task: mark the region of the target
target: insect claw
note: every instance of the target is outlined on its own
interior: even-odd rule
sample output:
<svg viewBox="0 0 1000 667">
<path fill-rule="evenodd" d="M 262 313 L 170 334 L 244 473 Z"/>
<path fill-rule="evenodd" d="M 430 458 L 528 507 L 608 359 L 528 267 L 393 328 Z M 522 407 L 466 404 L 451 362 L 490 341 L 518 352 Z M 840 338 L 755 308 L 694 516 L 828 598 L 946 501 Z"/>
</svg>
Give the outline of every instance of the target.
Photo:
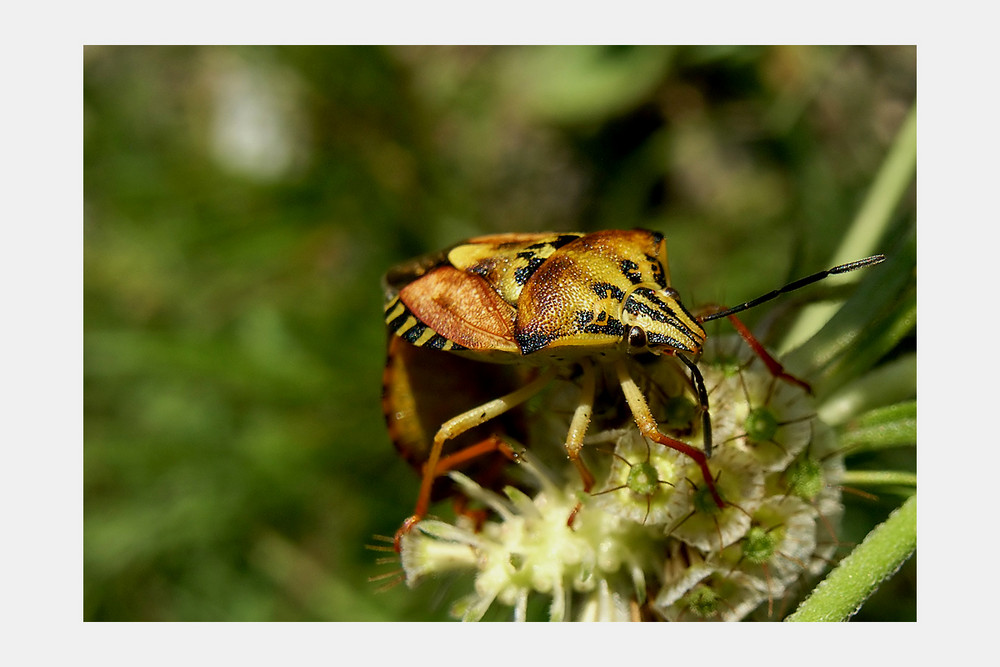
<svg viewBox="0 0 1000 667">
<path fill-rule="evenodd" d="M 573 509 L 570 513 L 567 520 L 566 525 L 570 530 L 575 530 L 574 525 L 576 519 L 582 507 L 582 502 L 577 502 Z"/>
<path fill-rule="evenodd" d="M 393 548 L 396 553 L 401 553 L 401 540 L 403 536 L 410 532 L 414 526 L 422 520 L 422 517 L 418 515 L 412 515 L 406 519 L 398 530 L 397 530 L 393 539 Z"/>
</svg>

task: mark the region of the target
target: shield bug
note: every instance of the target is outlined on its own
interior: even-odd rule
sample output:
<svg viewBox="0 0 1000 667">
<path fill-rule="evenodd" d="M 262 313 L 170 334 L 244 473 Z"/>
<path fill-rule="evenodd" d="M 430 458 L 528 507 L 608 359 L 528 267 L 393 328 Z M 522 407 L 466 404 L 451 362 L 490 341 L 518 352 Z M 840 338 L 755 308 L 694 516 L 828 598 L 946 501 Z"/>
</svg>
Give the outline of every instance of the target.
<svg viewBox="0 0 1000 667">
<path fill-rule="evenodd" d="M 687 310 L 670 282 L 664 235 L 646 230 L 612 230 L 590 233 L 501 234 L 474 238 L 395 267 L 384 276 L 385 320 L 391 338 L 382 404 L 397 446 L 423 473 L 415 510 L 399 530 L 395 541 L 425 516 L 435 492 L 435 479 L 455 461 L 464 461 L 476 453 L 500 449 L 499 436 L 506 426 L 470 438 L 466 435 L 488 424 L 501 424 L 500 417 L 524 404 L 557 376 L 577 372 L 578 396 L 564 444 L 568 455 L 580 472 L 586 492 L 594 481 L 579 455 L 591 419 L 600 376 L 617 385 L 642 436 L 686 455 L 697 465 L 712 501 L 720 508 L 725 506 L 708 465 L 712 444 L 708 397 L 697 363 L 706 339 L 702 322 L 728 316 L 774 375 L 796 383 L 735 318 L 735 314 L 826 277 L 883 261 L 879 255 L 814 274 L 739 305 L 696 317 Z M 689 371 L 702 414 L 703 450 L 661 432 L 634 373 L 633 357 L 647 354 L 676 357 Z M 420 387 L 398 379 L 428 373 L 448 375 L 449 354 L 479 362 L 479 366 L 512 367 L 518 371 L 498 382 L 499 373 L 462 370 L 461 384 L 453 389 L 443 381 L 431 402 L 440 410 L 416 430 Z M 464 448 L 446 455 L 445 444 L 467 437 Z M 423 367 L 408 374 L 403 372 L 417 359 Z M 480 402 L 476 394 L 482 387 L 493 394 Z M 444 407 L 451 405 L 454 411 L 446 418 Z M 462 399 L 452 405 L 449 395 Z"/>
</svg>

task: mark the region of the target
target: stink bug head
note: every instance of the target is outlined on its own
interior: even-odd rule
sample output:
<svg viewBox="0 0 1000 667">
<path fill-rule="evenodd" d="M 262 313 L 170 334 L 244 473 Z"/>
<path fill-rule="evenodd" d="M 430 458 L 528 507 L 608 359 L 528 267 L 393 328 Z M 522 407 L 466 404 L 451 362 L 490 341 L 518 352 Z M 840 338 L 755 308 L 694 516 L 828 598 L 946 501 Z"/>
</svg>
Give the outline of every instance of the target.
<svg viewBox="0 0 1000 667">
<path fill-rule="evenodd" d="M 626 326 L 625 344 L 628 352 L 637 353 L 648 351 L 658 354 L 665 353 L 685 352 L 695 357 L 699 356 L 706 339 L 706 334 L 700 323 L 683 305 L 676 290 L 668 288 L 657 289 L 655 285 L 637 283 L 627 294 L 622 307 L 622 319 Z"/>
</svg>

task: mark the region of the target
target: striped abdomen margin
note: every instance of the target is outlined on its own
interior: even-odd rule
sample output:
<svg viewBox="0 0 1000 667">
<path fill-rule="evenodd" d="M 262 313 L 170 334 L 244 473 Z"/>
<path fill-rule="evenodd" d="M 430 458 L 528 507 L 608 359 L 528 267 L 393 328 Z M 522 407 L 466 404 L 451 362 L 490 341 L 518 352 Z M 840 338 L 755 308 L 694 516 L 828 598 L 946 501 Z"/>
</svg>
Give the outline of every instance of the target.
<svg viewBox="0 0 1000 667">
<path fill-rule="evenodd" d="M 455 350 L 463 350 L 467 348 L 450 340 L 439 334 L 422 322 L 404 305 L 397 294 L 388 302 L 385 308 L 385 321 L 390 333 L 398 336 L 407 342 L 417 346 L 446 351 Z"/>
</svg>

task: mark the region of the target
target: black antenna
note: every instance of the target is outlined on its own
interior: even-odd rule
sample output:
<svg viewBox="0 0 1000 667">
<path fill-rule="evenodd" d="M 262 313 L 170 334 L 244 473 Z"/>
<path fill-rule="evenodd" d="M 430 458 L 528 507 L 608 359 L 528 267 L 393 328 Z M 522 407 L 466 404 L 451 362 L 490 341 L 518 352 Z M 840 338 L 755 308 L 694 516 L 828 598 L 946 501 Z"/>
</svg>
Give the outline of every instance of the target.
<svg viewBox="0 0 1000 667">
<path fill-rule="evenodd" d="M 728 316 L 748 309 L 774 299 L 782 294 L 793 291 L 832 275 L 845 273 L 880 263 L 886 259 L 883 253 L 869 257 L 837 266 L 794 281 L 780 288 L 739 305 L 703 317 L 699 320 L 704 322 Z"/>
<path fill-rule="evenodd" d="M 696 364 L 681 353 L 676 356 L 690 369 L 695 384 L 702 413 L 704 449 L 706 457 L 710 457 L 712 452 L 712 438 L 711 419 L 709 411 L 708 397 L 703 378 Z"/>
</svg>

